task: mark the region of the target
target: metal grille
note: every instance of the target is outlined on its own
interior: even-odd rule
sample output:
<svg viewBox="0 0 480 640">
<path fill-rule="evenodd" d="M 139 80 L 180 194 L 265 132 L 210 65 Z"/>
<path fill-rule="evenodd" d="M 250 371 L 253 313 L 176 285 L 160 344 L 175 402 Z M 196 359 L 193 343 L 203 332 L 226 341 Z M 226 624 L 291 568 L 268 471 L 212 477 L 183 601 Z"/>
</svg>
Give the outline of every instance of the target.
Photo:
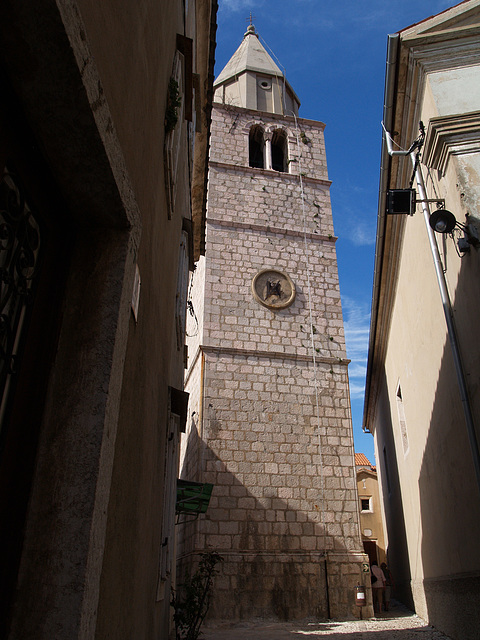
<svg viewBox="0 0 480 640">
<path fill-rule="evenodd" d="M 13 375 L 18 371 L 19 359 L 23 345 L 29 309 L 33 301 L 34 288 L 38 272 L 41 244 L 40 226 L 26 201 L 25 196 L 14 174 L 6 170 L 0 183 L 0 400 L 0 429 L 3 422 Z"/>
</svg>

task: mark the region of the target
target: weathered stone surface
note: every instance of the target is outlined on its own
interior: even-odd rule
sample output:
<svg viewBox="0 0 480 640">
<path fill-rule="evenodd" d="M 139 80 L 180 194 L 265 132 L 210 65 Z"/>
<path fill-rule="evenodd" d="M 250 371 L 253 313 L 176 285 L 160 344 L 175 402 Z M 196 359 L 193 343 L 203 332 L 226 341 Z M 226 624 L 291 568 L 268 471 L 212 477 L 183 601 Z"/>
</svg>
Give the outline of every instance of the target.
<svg viewBox="0 0 480 640">
<path fill-rule="evenodd" d="M 181 570 L 204 550 L 213 549 L 224 557 L 216 585 L 211 617 L 239 620 L 254 616 L 271 616 L 286 620 L 307 617 L 356 617 L 360 613 L 354 602 L 354 585 L 365 582 L 359 528 L 346 357 L 322 124 L 299 119 L 297 132 L 295 120 L 218 106 L 213 109 L 212 140 L 206 254 L 195 273 L 191 299 L 199 322 L 189 321 L 191 361 L 187 379 L 191 422 L 183 448 L 182 477 L 215 484 L 208 513 L 183 530 L 180 537 Z M 248 167 L 248 130 L 253 123 L 282 127 L 287 133 L 290 174 Z M 251 281 L 261 269 L 273 269 L 287 274 L 295 284 L 296 296 L 290 307 L 274 311 L 253 298 Z M 300 142 L 300 131 L 305 131 L 310 143 Z"/>
</svg>

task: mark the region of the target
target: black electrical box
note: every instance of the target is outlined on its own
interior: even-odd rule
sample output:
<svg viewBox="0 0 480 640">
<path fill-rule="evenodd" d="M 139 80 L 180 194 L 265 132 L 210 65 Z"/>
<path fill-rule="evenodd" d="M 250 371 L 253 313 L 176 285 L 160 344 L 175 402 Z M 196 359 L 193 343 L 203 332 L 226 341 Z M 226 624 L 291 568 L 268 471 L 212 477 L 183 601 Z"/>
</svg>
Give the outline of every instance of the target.
<svg viewBox="0 0 480 640">
<path fill-rule="evenodd" d="M 416 191 L 413 189 L 396 189 L 387 191 L 387 214 L 392 215 L 396 215 L 405 214 L 412 215 L 415 213 L 416 203 Z"/>
</svg>

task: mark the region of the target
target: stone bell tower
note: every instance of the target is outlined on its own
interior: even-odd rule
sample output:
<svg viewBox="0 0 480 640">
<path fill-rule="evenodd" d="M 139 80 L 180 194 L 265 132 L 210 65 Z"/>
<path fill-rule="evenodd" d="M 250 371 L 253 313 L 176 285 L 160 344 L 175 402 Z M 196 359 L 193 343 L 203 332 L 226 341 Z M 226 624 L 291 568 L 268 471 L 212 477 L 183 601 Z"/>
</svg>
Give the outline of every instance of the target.
<svg viewBox="0 0 480 640">
<path fill-rule="evenodd" d="M 206 249 L 191 282 L 190 312 L 187 325 L 189 358 L 186 387 L 190 395 L 188 426 L 182 446 L 181 478 L 215 485 L 207 513 L 179 528 L 180 571 L 205 550 L 215 550 L 225 558 L 216 579 L 211 616 L 236 620 L 261 616 L 295 619 L 311 616 L 332 617 L 359 615 L 353 586 L 365 583 L 365 557 L 361 546 L 344 335 L 322 123 L 298 117 L 299 99 L 260 41 L 252 24 L 234 54 L 215 82 L 209 175 Z"/>
</svg>

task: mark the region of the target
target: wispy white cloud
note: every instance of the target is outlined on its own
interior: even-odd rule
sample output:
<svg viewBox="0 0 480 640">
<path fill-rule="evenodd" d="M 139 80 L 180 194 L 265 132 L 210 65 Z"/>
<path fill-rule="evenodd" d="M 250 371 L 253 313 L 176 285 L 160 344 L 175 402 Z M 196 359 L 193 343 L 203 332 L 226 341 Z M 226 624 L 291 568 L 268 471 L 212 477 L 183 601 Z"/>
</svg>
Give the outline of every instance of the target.
<svg viewBox="0 0 480 640">
<path fill-rule="evenodd" d="M 319 14 L 315 13 L 309 16 L 308 31 L 316 30 L 322 32 L 332 31 L 335 27 L 335 21 L 333 17 L 330 17 L 324 14 Z M 294 28 L 300 31 L 305 29 L 305 15 L 299 12 L 298 12 L 293 15 L 286 17 L 284 22 L 288 28 Z M 302 0 L 307 2 L 310 0 Z"/>
<path fill-rule="evenodd" d="M 222 0 L 222 9 L 226 11 L 233 12 L 237 12 L 242 11 L 246 9 L 258 7 L 262 5 L 263 3 L 256 0 Z"/>
<path fill-rule="evenodd" d="M 366 360 L 363 362 L 352 362 L 349 366 L 349 377 L 353 379 L 353 378 L 364 379 L 366 372 Z"/>
<path fill-rule="evenodd" d="M 350 380 L 349 386 L 350 390 L 350 396 L 352 401 L 356 399 L 361 401 L 364 397 L 365 388 L 365 384 L 360 382 L 355 382 L 350 376 L 349 380 Z"/>
<path fill-rule="evenodd" d="M 343 177 L 338 179 L 342 188 L 334 186 L 332 190 L 332 205 L 335 229 L 338 236 L 349 241 L 356 246 L 371 246 L 375 245 L 376 232 L 377 191 L 370 184 L 366 186 L 356 183 L 350 178 Z"/>
<path fill-rule="evenodd" d="M 361 5 L 363 10 L 351 14 L 350 18 L 352 22 L 358 26 L 362 25 L 362 28 L 376 28 L 378 25 L 383 23 L 389 14 L 389 7 L 383 2 L 379 5 L 375 6 L 375 3 L 369 3 L 370 7 L 370 10 L 365 10 L 365 5 Z"/>
<path fill-rule="evenodd" d="M 414 3 L 410 1 L 395 2 L 392 7 L 392 3 L 385 3 L 384 0 L 371 0 L 367 3 L 352 3 L 349 17 L 353 24 L 364 29 L 381 29 L 386 32 L 393 32 L 401 28 L 405 28 L 417 22 L 425 19 L 450 7 L 455 3 L 450 0 L 438 0 L 438 2 L 430 2 L 427 9 L 422 8 L 422 3 Z M 416 5 L 419 7 L 416 11 L 411 8 Z"/>
<path fill-rule="evenodd" d="M 352 361 L 349 367 L 350 393 L 352 399 L 362 399 L 364 394 L 364 389 L 366 369 L 370 322 L 369 303 L 356 300 L 350 297 L 342 297 L 342 303 L 344 319 L 344 327 L 347 353 L 347 357 Z"/>
<path fill-rule="evenodd" d="M 359 217 L 358 209 L 354 211 L 351 207 L 339 206 L 334 209 L 334 216 L 335 230 L 338 236 L 349 241 L 356 246 L 371 246 L 375 245 L 376 235 L 376 224 L 375 219 L 372 215 L 367 219 Z"/>
<path fill-rule="evenodd" d="M 375 236 L 376 238 L 375 230 L 372 225 L 360 222 L 360 223 L 357 222 L 355 226 L 349 234 L 349 238 L 352 243 L 357 246 L 370 246 L 375 244 Z"/>
</svg>

